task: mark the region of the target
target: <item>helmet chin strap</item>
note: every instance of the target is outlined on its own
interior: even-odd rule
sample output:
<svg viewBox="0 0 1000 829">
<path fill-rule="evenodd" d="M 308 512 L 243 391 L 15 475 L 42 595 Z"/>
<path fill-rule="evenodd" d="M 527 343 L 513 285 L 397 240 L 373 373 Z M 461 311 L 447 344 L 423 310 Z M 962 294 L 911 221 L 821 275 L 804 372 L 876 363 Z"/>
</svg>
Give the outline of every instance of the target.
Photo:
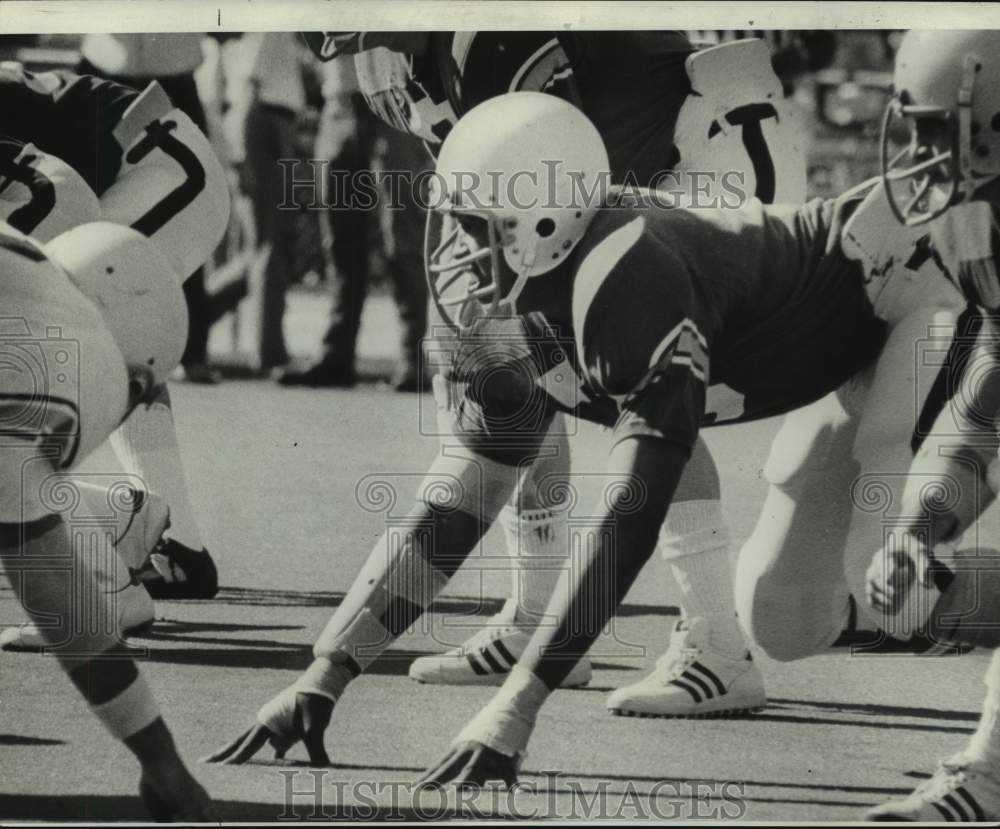
<svg viewBox="0 0 1000 829">
<path fill-rule="evenodd" d="M 522 255 L 519 263 L 515 270 L 517 276 L 514 283 L 503 298 L 504 302 L 509 303 L 513 310 L 517 299 L 522 292 L 528 280 L 531 276 L 537 257 L 538 237 L 532 239 Z"/>
</svg>

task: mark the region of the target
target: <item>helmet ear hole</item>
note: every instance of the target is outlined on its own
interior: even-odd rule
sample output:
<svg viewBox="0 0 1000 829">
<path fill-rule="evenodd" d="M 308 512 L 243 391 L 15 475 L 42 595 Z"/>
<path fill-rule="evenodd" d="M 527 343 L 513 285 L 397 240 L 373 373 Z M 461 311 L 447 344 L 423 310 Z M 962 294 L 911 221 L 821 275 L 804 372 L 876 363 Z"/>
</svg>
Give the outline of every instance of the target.
<svg viewBox="0 0 1000 829">
<path fill-rule="evenodd" d="M 537 234 L 542 238 L 546 238 L 550 236 L 555 232 L 556 226 L 554 221 L 550 218 L 544 218 L 539 220 L 535 228 Z"/>
</svg>

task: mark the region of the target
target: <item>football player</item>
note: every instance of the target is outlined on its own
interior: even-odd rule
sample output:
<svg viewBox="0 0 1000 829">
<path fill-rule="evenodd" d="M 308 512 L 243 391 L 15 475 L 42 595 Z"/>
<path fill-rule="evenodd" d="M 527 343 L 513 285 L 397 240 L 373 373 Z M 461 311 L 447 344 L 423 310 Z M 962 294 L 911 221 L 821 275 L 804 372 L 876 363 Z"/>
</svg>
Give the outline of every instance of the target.
<svg viewBox="0 0 1000 829">
<path fill-rule="evenodd" d="M 513 781 L 540 707 L 596 639 L 654 550 L 702 424 L 730 423 L 787 412 L 824 397 L 869 366 L 886 341 L 886 324 L 876 316 L 865 289 L 863 268 L 830 242 L 838 203 L 814 201 L 802 207 L 771 207 L 754 200 L 741 209 L 684 209 L 659 192 L 594 195 L 608 179 L 609 160 L 597 130 L 578 109 L 553 96 L 522 92 L 491 98 L 461 119 L 444 142 L 438 161 L 436 207 L 450 220 L 450 234 L 431 260 L 432 289 L 464 325 L 449 353 L 449 371 L 459 397 L 449 409 L 458 444 L 439 454 L 405 523 L 393 526 L 380 541 L 314 648 L 314 661 L 299 679 L 261 708 L 254 726 L 206 759 L 213 762 L 243 763 L 270 741 L 280 756 L 301 739 L 313 763 L 327 763 L 322 733 L 347 685 L 422 614 L 499 514 L 546 438 L 552 417 L 566 411 L 612 428 L 606 483 L 590 524 L 563 538 L 577 552 L 545 610 L 556 624 L 537 626 L 521 658 L 488 706 L 460 733 L 449 756 L 425 778 L 433 783 Z M 708 696 L 717 678 L 694 669 L 678 677 L 683 684 Z M 518 171 L 516 183 L 489 171 Z M 562 160 L 554 174 L 544 159 Z"/>
<path fill-rule="evenodd" d="M 190 274 L 208 257 L 228 218 L 228 197 L 222 171 L 204 136 L 185 114 L 174 108 L 156 84 L 139 93 L 108 81 L 65 73 L 29 73 L 16 63 L 0 65 L 0 98 L 8 115 L 0 123 L 0 172 L 4 177 L 0 208 L 11 225 L 42 242 L 68 227 L 98 218 L 133 227 L 151 239 L 170 261 L 177 273 Z M 137 407 L 111 438 L 124 468 L 139 481 L 145 496 L 137 502 L 163 513 L 163 499 L 170 504 L 170 530 L 155 542 L 155 549 L 122 548 L 127 569 L 135 572 L 147 590 L 126 590 L 119 605 L 124 630 L 136 630 L 153 622 L 153 598 L 211 598 L 218 588 L 216 568 L 200 539 L 185 484 L 168 391 L 161 383 L 154 396 Z M 33 624 L 4 631 L 1 644 L 7 649 L 33 649 L 44 645 L 44 638 Z"/>
<path fill-rule="evenodd" d="M 0 454 L 0 561 L 22 606 L 98 719 L 137 756 L 142 768 L 139 793 L 156 819 L 206 820 L 211 816 L 208 796 L 183 764 L 148 686 L 120 639 L 115 591 L 108 589 L 104 556 L 115 551 L 82 545 L 73 521 L 81 514 L 131 518 L 132 490 L 117 493 L 126 503 L 115 505 L 113 492 L 101 506 L 94 494 L 67 478 L 68 473 L 119 426 L 133 408 L 148 401 L 180 359 L 186 337 L 187 313 L 180 279 L 169 260 L 142 234 L 125 226 L 103 222 L 81 224 L 43 245 L 0 221 L 0 267 L 3 273 L 4 316 L 0 322 L 0 356 L 5 368 L 0 377 Z M 162 530 L 163 519 L 127 530 L 126 536 L 149 544 Z M 118 542 L 118 526 L 111 526 L 111 546 Z M 61 568 L 72 574 L 69 591 Z"/>
<path fill-rule="evenodd" d="M 959 540 L 1000 492 L 1000 348 L 1000 282 L 998 264 L 996 209 L 1000 202 L 1000 31 L 919 32 L 905 34 L 895 60 L 894 97 L 887 110 L 882 139 L 883 188 L 898 229 L 918 239 L 969 302 L 968 324 L 957 333 L 965 342 L 966 369 L 948 390 L 949 399 L 925 430 L 926 437 L 896 488 L 892 520 L 866 573 L 869 611 L 891 624 L 927 629 L 942 642 L 961 642 L 995 649 L 985 679 L 987 691 L 978 728 L 965 748 L 947 760 L 908 797 L 869 810 L 868 819 L 887 821 L 995 821 L 1000 819 L 1000 668 L 996 552 L 980 546 L 974 534 L 963 544 Z M 901 154 L 891 157 L 890 139 L 899 126 L 909 140 Z M 965 548 L 947 557 L 941 551 L 960 546 Z"/>
<path fill-rule="evenodd" d="M 410 32 L 406 33 L 315 33 L 304 36 L 321 60 L 354 53 L 359 82 L 372 109 L 390 124 L 421 137 L 433 153 L 459 115 L 495 95 L 515 90 L 547 91 L 579 106 L 596 125 L 609 152 L 612 181 L 632 187 L 664 185 L 708 199 L 721 198 L 719 172 L 732 176 L 744 194 L 770 201 L 802 202 L 806 193 L 804 153 L 764 43 L 753 39 L 696 53 L 681 32 L 568 32 L 562 33 Z M 670 513 L 659 548 L 676 578 L 687 618 L 678 624 L 669 650 L 648 678 L 613 693 L 607 705 L 615 713 L 673 716 L 697 716 L 755 710 L 765 703 L 763 680 L 751 658 L 732 603 L 729 533 L 722 514 L 717 469 L 706 446 L 699 439 Z M 552 497 L 572 487 L 566 429 L 561 415 L 555 416 L 549 441 L 500 518 L 510 554 L 518 563 L 512 598 L 485 629 L 448 653 L 415 659 L 409 675 L 420 682 L 498 685 L 516 661 L 543 615 L 566 558 L 567 512 Z M 590 662 L 584 657 L 564 680 L 568 686 L 589 681 Z M 681 679 L 688 669 L 713 680 L 703 689 Z M 434 384 L 440 408 L 447 408 L 447 387 Z"/>
</svg>

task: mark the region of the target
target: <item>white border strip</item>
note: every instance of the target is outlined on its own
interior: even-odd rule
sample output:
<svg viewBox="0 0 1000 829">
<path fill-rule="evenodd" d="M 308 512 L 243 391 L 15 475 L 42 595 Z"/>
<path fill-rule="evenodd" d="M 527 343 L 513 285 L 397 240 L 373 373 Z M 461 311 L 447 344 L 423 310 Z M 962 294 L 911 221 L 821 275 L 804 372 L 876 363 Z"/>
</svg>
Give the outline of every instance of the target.
<svg viewBox="0 0 1000 829">
<path fill-rule="evenodd" d="M 784 0 L 768 3 L 638 0 L 611 3 L 594 0 L 562 2 L 547 0 L 507 0 L 495 3 L 478 0 L 240 0 L 23 0 L 0 3 L 0 33 L 41 33 L 179 31 L 350 30 L 473 30 L 486 29 L 529 30 L 573 28 L 590 29 L 714 29 L 1000 28 L 1000 4 L 959 2 L 791 2 Z"/>
</svg>

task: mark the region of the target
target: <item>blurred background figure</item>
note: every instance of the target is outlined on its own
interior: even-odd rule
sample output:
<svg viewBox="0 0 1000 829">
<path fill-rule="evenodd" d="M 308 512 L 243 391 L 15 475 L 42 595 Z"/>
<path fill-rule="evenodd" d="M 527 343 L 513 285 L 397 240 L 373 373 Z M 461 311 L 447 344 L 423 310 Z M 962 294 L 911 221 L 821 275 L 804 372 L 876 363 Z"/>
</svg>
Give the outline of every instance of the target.
<svg viewBox="0 0 1000 829">
<path fill-rule="evenodd" d="M 259 320 L 256 348 L 259 369 L 268 371 L 284 366 L 289 360 L 283 329 L 287 289 L 294 280 L 296 264 L 296 208 L 292 201 L 295 191 L 286 188 L 286 172 L 299 155 L 296 145 L 297 124 L 306 106 L 302 47 L 296 35 L 288 32 L 246 33 L 240 46 L 241 77 L 236 78 L 231 85 L 234 111 L 234 161 L 237 165 L 241 187 L 252 201 L 256 235 L 257 255 L 254 267 L 260 289 Z"/>
<path fill-rule="evenodd" d="M 287 370 L 278 380 L 285 386 L 350 387 L 356 382 L 356 349 L 361 317 L 371 275 L 371 251 L 381 243 L 381 251 L 400 316 L 402 354 L 391 381 L 397 391 L 419 390 L 419 347 L 427 324 L 427 292 L 423 274 L 423 229 L 425 216 L 409 183 L 415 174 L 431 165 L 431 159 L 420 141 L 387 126 L 372 114 L 359 89 L 354 63 L 348 59 L 322 64 L 324 101 L 315 144 L 315 157 L 327 161 L 321 187 L 323 202 L 330 206 L 319 216 L 332 302 L 330 320 L 318 359 L 304 370 Z M 377 177 L 380 183 L 377 193 L 372 186 Z"/>
<path fill-rule="evenodd" d="M 202 33 L 91 34 L 83 35 L 80 45 L 80 60 L 76 68 L 78 73 L 101 76 L 141 91 L 152 81 L 158 81 L 176 107 L 188 115 L 203 132 L 207 132 L 206 118 L 193 74 L 203 62 Z M 200 269 L 185 280 L 184 287 L 189 313 L 189 334 L 179 376 L 191 382 L 217 383 L 220 375 L 208 366 L 207 347 L 211 319 L 205 285 L 204 270 Z"/>
</svg>

